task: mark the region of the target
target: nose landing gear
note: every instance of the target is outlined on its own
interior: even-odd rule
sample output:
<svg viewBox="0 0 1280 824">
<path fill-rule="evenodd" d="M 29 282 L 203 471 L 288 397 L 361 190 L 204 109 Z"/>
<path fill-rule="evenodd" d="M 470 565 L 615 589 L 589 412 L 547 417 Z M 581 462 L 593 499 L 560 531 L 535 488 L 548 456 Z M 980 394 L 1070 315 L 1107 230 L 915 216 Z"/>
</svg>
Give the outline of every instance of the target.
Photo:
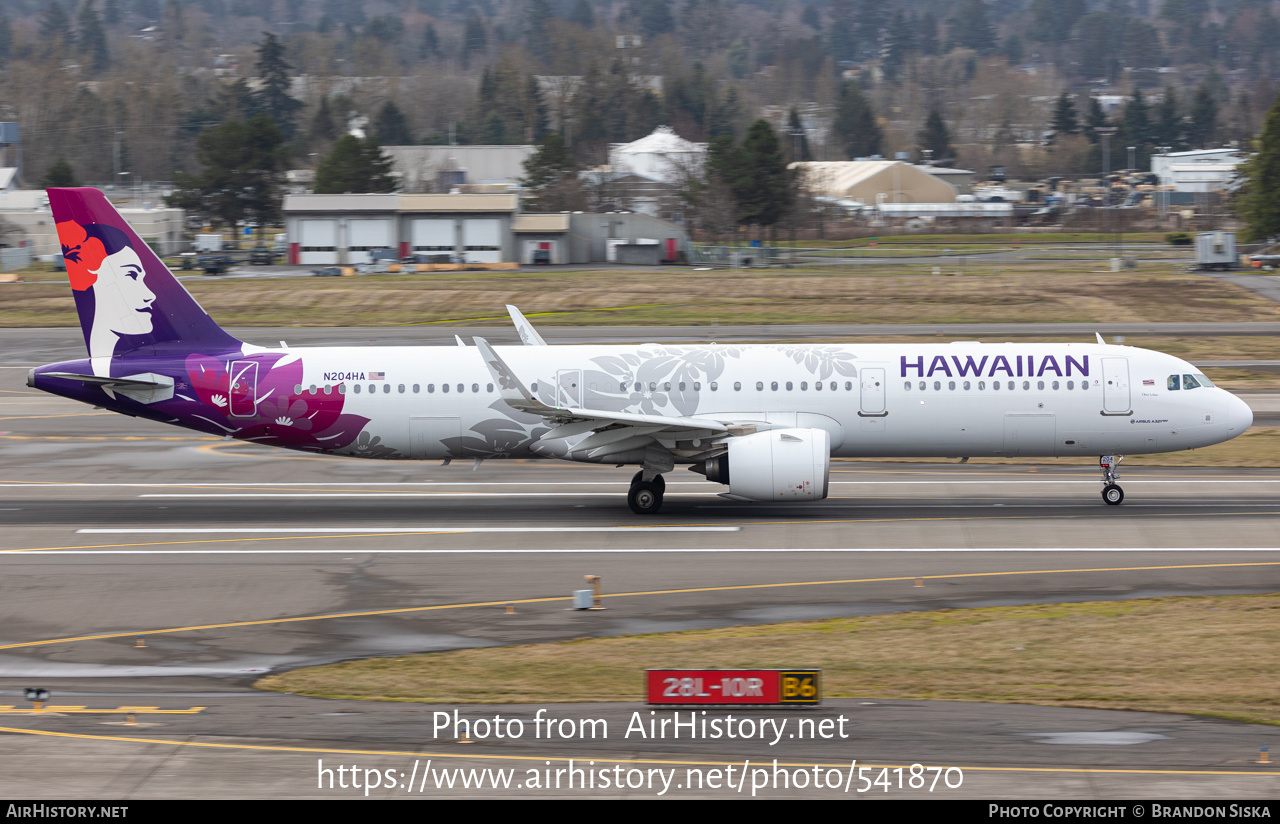
<svg viewBox="0 0 1280 824">
<path fill-rule="evenodd" d="M 644 471 L 640 471 L 632 478 L 628 495 L 628 505 L 633 512 L 643 515 L 656 514 L 661 507 L 663 495 L 665 490 L 665 481 L 661 475 L 655 475 L 651 481 L 644 481 Z"/>
<path fill-rule="evenodd" d="M 1124 460 L 1122 455 L 1104 455 L 1099 457 L 1102 471 L 1102 482 L 1104 486 L 1102 492 L 1102 498 L 1107 505 L 1118 505 L 1124 500 L 1124 493 L 1122 489 L 1116 482 L 1118 478 L 1118 465 Z"/>
</svg>

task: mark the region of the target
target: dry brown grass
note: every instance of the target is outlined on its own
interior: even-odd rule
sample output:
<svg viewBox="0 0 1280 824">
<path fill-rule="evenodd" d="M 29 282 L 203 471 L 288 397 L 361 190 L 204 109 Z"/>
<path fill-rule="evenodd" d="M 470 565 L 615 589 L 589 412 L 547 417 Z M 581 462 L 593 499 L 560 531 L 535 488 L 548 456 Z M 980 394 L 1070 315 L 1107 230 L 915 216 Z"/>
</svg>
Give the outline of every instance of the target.
<svg viewBox="0 0 1280 824">
<path fill-rule="evenodd" d="M 220 323 L 227 325 L 375 326 L 448 322 L 506 321 L 503 304 L 515 303 L 540 325 L 675 325 L 811 323 L 1201 321 L 1273 320 L 1280 316 L 1279 305 L 1232 284 L 1160 266 L 1121 275 L 1090 271 L 1090 263 L 1022 264 L 1016 271 L 987 268 L 953 276 L 866 270 L 821 272 L 796 270 L 712 271 L 667 270 L 573 271 L 224 280 L 186 280 L 189 290 Z M 76 322 L 69 289 L 61 282 L 0 285 L 0 323 L 9 326 L 71 325 Z"/>
<path fill-rule="evenodd" d="M 261 680 L 261 688 L 311 695 L 400 701 L 517 703 L 642 700 L 642 672 L 649 667 L 731 668 L 822 667 L 826 697 L 964 700 L 1208 714 L 1267 723 L 1280 723 L 1280 595 L 1196 597 L 926 612 L 449 652 L 415 657 L 369 660 L 293 671 Z"/>
</svg>

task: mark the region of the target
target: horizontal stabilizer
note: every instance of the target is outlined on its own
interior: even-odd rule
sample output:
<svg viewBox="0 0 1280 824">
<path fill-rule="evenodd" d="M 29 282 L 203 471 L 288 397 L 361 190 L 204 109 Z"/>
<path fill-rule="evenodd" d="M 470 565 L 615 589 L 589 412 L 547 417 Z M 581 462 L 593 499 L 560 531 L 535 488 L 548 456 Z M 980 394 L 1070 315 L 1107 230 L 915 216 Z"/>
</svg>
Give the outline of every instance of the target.
<svg viewBox="0 0 1280 824">
<path fill-rule="evenodd" d="M 173 397 L 174 381 L 170 377 L 153 373 L 146 373 L 124 377 L 103 376 L 61 372 L 44 373 L 44 377 L 78 381 L 82 383 L 101 386 L 108 395 L 119 394 L 145 404 L 167 400 Z"/>
</svg>

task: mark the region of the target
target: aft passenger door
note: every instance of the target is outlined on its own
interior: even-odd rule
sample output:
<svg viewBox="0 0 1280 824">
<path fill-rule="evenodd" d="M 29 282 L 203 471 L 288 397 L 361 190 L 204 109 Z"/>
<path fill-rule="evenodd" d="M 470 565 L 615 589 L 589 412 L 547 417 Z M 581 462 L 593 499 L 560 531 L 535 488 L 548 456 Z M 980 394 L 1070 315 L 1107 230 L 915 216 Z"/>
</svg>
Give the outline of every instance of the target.
<svg viewBox="0 0 1280 824">
<path fill-rule="evenodd" d="M 1127 358 L 1105 357 L 1101 359 L 1103 371 L 1103 415 L 1126 415 L 1132 412 L 1129 382 L 1129 374 Z"/>
</svg>

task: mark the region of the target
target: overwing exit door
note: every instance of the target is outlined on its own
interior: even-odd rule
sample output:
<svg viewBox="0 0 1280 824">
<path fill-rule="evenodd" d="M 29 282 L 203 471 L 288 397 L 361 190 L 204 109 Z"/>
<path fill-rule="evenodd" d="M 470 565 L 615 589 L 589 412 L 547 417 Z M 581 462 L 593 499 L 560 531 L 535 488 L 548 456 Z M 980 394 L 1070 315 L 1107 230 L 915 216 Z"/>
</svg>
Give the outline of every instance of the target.
<svg viewBox="0 0 1280 824">
<path fill-rule="evenodd" d="M 581 370 L 562 370 L 557 372 L 557 403 L 564 408 L 581 408 Z"/>
</svg>

